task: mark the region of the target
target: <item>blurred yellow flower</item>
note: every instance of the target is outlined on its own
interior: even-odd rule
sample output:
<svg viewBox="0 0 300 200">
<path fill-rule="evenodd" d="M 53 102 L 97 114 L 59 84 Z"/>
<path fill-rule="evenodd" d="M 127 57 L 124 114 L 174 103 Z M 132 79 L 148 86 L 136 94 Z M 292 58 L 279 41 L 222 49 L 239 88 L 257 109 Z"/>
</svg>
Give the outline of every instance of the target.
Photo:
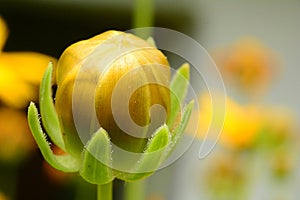
<svg viewBox="0 0 300 200">
<path fill-rule="evenodd" d="M 21 157 L 25 154 L 32 150 L 34 146 L 34 142 L 31 136 L 27 121 L 26 115 L 18 110 L 10 108 L 0 108 L 0 139 L 1 143 L 0 148 L 0 160 L 7 161 L 13 159 L 11 158 L 17 159 Z"/>
<path fill-rule="evenodd" d="M 213 56 L 223 75 L 229 82 L 234 84 L 246 93 L 252 92 L 256 94 L 263 91 L 268 84 L 274 76 L 276 71 L 279 64 L 278 60 L 273 52 L 262 44 L 261 42 L 254 38 L 246 37 L 239 40 L 231 46 L 216 50 L 213 54 Z"/>
<path fill-rule="evenodd" d="M 218 199 L 216 200 L 225 199 L 246 199 L 242 198 L 247 186 L 246 182 L 247 174 L 249 169 L 245 167 L 247 166 L 247 162 L 245 162 L 245 159 L 234 152 L 226 151 L 222 151 L 215 155 L 214 157 L 207 166 L 204 175 L 200 178 L 205 180 L 204 184 L 205 188 L 212 198 L 208 199 Z M 225 198 L 219 198 L 221 197 L 227 197 Z"/>
<path fill-rule="evenodd" d="M 0 139 L 1 143 L 0 150 L 0 159 L 7 161 L 11 159 L 16 159 L 30 151 L 34 146 L 27 122 L 26 114 L 24 110 L 31 100 L 37 100 L 38 96 L 38 87 L 44 71 L 50 61 L 55 61 L 55 59 L 51 57 L 38 53 L 30 52 L 2 52 L 8 33 L 8 29 L 3 19 L 0 16 Z"/>
<path fill-rule="evenodd" d="M 7 27 L 4 21 L 1 17 L 0 15 L 0 51 L 2 50 L 6 40 L 7 39 L 8 31 Z"/>
<path fill-rule="evenodd" d="M 28 105 L 29 100 L 36 100 L 38 95 L 37 90 L 38 85 L 42 77 L 44 71 L 50 61 L 55 61 L 55 59 L 45 55 L 39 53 L 29 52 L 2 52 L 2 49 L 8 32 L 4 22 L 2 18 L 0 18 L 0 89 L 0 101 L 4 102 L 6 105 L 11 106 L 18 108 L 22 108 Z"/>
<path fill-rule="evenodd" d="M 246 148 L 250 146 L 254 142 L 256 135 L 259 131 L 261 127 L 261 122 L 260 115 L 258 110 L 255 106 L 249 105 L 245 106 L 240 105 L 231 99 L 227 97 L 226 102 L 226 112 L 222 131 L 219 140 L 220 143 L 230 148 Z M 202 139 L 207 133 L 209 129 L 213 131 L 218 127 L 222 126 L 222 120 L 218 120 L 212 121 L 213 115 L 216 115 L 217 120 L 221 114 L 219 110 L 215 108 L 213 111 L 213 109 L 211 100 L 209 94 L 202 94 L 199 99 L 200 112 L 197 114 L 200 116 L 191 116 L 195 119 L 199 119 L 198 122 L 193 122 L 198 124 L 197 136 Z"/>
</svg>

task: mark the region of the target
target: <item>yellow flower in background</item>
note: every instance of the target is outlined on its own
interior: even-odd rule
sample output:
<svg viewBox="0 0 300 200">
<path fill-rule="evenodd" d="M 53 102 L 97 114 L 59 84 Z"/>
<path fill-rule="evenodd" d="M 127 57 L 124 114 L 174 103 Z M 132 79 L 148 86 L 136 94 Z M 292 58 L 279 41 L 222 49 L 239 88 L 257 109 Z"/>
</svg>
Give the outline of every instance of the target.
<svg viewBox="0 0 300 200">
<path fill-rule="evenodd" d="M 227 97 L 226 102 L 226 111 L 225 118 L 222 131 L 218 142 L 227 147 L 236 149 L 245 148 L 251 146 L 255 139 L 258 133 L 261 128 L 261 121 L 258 109 L 251 105 L 244 106 L 240 105 L 233 100 Z M 222 125 L 223 120 L 216 120 L 212 121 L 212 117 L 214 114 L 214 118 L 218 119 L 221 114 L 217 108 L 213 109 L 211 99 L 208 94 L 204 94 L 200 96 L 199 101 L 200 112 L 197 114 L 200 116 L 192 116 L 192 118 L 199 120 L 193 124 L 198 123 L 198 127 L 197 134 L 198 138 L 203 139 L 206 135 L 209 129 L 213 131 Z M 212 134 L 218 134 L 217 132 Z"/>
<path fill-rule="evenodd" d="M 30 135 L 30 131 L 28 125 L 26 115 L 18 110 L 10 108 L 0 108 L 0 139 L 1 143 L 0 148 L 0 160 L 7 161 L 11 161 L 12 159 L 17 160 L 32 150 L 35 145 L 33 140 Z"/>
<path fill-rule="evenodd" d="M 6 25 L 4 21 L 1 17 L 0 15 L 0 51 L 2 50 L 8 35 L 8 30 Z"/>
<path fill-rule="evenodd" d="M 2 52 L 0 55 L 0 98 L 6 105 L 11 106 L 18 108 L 22 108 L 28 105 L 29 100 L 37 100 L 38 94 L 37 90 L 44 71 L 48 63 L 53 59 L 48 56 L 37 53 L 29 52 L 16 52 L 8 53 Z"/>
<path fill-rule="evenodd" d="M 50 61 L 55 61 L 55 59 L 45 55 L 39 53 L 31 52 L 1 52 L 6 39 L 8 31 L 2 18 L 0 18 L 0 101 L 6 104 L 6 105 L 18 108 L 23 108 L 28 105 L 29 100 L 36 100 L 38 95 L 37 88 L 42 77 L 44 71 Z"/>
<path fill-rule="evenodd" d="M 7 161 L 11 159 L 16 159 L 30 151 L 31 151 L 34 146 L 33 140 L 28 127 L 26 114 L 24 110 L 31 100 L 38 100 L 38 92 L 39 84 L 45 69 L 50 61 L 55 61 L 55 59 L 51 57 L 38 53 L 32 52 L 3 52 L 3 47 L 8 35 L 8 29 L 3 19 L 0 16 L 0 104 L 0 139 L 1 143 L 0 150 L 0 159 Z"/>
<path fill-rule="evenodd" d="M 278 60 L 272 51 L 272 50 L 266 47 L 257 39 L 248 37 L 244 37 L 239 40 L 235 43 L 228 47 L 221 49 L 217 49 L 213 54 L 214 59 L 219 67 L 220 70 L 225 79 L 229 82 L 240 88 L 245 93 L 249 94 L 249 92 L 256 94 L 263 91 L 270 82 L 276 73 L 275 73 L 279 64 Z"/>
</svg>

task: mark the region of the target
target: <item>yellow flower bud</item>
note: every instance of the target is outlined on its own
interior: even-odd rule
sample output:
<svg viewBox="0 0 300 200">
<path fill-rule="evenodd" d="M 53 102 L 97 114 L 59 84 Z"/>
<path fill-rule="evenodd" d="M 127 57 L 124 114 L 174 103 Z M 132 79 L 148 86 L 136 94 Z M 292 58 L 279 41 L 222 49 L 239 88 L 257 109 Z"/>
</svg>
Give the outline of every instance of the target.
<svg viewBox="0 0 300 200">
<path fill-rule="evenodd" d="M 151 108 L 154 104 L 160 104 L 164 109 L 167 118 L 170 108 L 170 92 L 168 88 L 170 80 L 170 68 L 167 60 L 163 53 L 149 44 L 145 41 L 131 34 L 117 31 L 108 31 L 90 39 L 78 42 L 67 48 L 59 60 L 55 71 L 56 75 L 57 89 L 55 103 L 56 108 L 59 118 L 67 150 L 72 154 L 78 156 L 82 149 L 82 143 L 75 125 L 74 118 L 74 111 L 72 105 L 74 98 L 84 98 L 85 96 L 94 95 L 94 107 L 99 125 L 107 131 L 113 143 L 123 149 L 136 152 L 141 152 L 145 147 L 147 140 L 145 131 L 139 132 L 132 135 L 120 127 L 115 117 L 114 110 L 117 110 L 119 116 L 124 116 L 124 121 L 127 121 L 125 111 L 129 112 L 129 116 L 134 123 L 139 126 L 144 127 L 153 121 L 157 121 L 161 116 L 150 116 Z M 87 110 L 86 114 L 82 111 L 80 119 L 84 119 L 89 118 L 89 106 L 84 104 L 79 106 L 81 111 Z M 104 63 L 103 60 L 112 55 L 116 55 L 115 59 L 106 66 L 97 66 Z M 108 45 L 107 50 L 103 51 L 105 55 L 99 54 L 93 54 L 104 44 Z M 112 108 L 113 95 L 117 87 L 118 96 L 123 98 L 118 98 Z M 125 98 L 130 92 L 130 87 L 139 86 L 132 93 L 127 103 Z M 123 54 L 117 54 L 121 48 L 134 49 Z M 95 70 L 81 70 L 88 65 L 93 65 Z M 165 122 L 166 118 L 156 123 L 161 126 Z M 90 85 L 97 79 L 95 89 Z M 135 128 L 126 127 L 134 132 Z M 92 134 L 88 129 L 86 134 Z M 122 79 L 127 76 L 131 77 L 128 79 Z"/>
</svg>

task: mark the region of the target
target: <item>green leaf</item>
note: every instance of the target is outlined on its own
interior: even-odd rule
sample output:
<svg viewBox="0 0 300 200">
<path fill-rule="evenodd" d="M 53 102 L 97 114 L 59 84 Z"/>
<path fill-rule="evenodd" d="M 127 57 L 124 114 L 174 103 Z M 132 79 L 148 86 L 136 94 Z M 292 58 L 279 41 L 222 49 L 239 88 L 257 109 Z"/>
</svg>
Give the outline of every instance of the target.
<svg viewBox="0 0 300 200">
<path fill-rule="evenodd" d="M 41 83 L 40 92 L 40 96 L 39 100 L 40 106 L 40 110 L 43 124 L 46 131 L 53 143 L 63 150 L 66 151 L 65 145 L 63 139 L 57 114 L 54 105 L 52 97 L 52 87 L 51 82 L 52 78 L 51 73 L 52 75 L 52 63 L 50 62 L 45 72 Z"/>
<path fill-rule="evenodd" d="M 183 116 L 182 116 L 179 124 L 174 130 L 172 133 L 172 137 L 170 147 L 170 154 L 174 148 L 177 144 L 179 140 L 182 136 L 190 118 L 193 109 L 194 103 L 194 101 L 192 100 L 186 105 L 183 111 Z"/>
<path fill-rule="evenodd" d="M 159 128 L 158 128 L 151 139 L 149 139 L 146 149 L 144 152 L 146 154 L 150 154 L 154 152 L 159 151 L 167 145 L 169 141 L 170 135 L 169 130 L 167 125 L 164 125 Z"/>
<path fill-rule="evenodd" d="M 80 175 L 87 181 L 93 184 L 105 184 L 111 182 L 114 178 L 113 172 L 111 168 L 112 156 L 111 146 L 109 137 L 106 131 L 101 127 L 92 137 L 88 143 L 82 155 L 83 159 L 83 162 L 80 168 Z M 111 166 L 107 166 L 108 163 Z"/>
<path fill-rule="evenodd" d="M 167 123 L 168 126 L 171 127 L 173 126 L 175 122 L 181 108 L 181 104 L 186 95 L 187 91 L 187 87 L 189 84 L 189 64 L 185 63 L 179 68 L 173 78 L 170 86 L 171 94 L 171 105 L 170 114 Z"/>
<path fill-rule="evenodd" d="M 36 106 L 31 102 L 29 107 L 28 110 L 28 118 L 29 126 L 31 130 L 32 134 L 38 145 L 43 156 L 48 163 L 55 168 L 64 172 L 74 172 L 78 171 L 78 161 L 69 155 L 55 155 L 52 151 L 44 133 L 43 132 L 41 127 L 40 124 L 38 113 Z"/>
<path fill-rule="evenodd" d="M 131 171 L 131 173 L 121 173 L 117 176 L 119 178 L 126 181 L 133 181 L 142 179 L 147 177 L 151 175 L 159 166 L 164 160 L 166 153 L 166 151 L 170 141 L 170 133 L 167 125 L 163 125 L 158 129 L 156 131 L 151 139 L 149 139 L 147 146 L 145 150 L 142 154 L 141 157 L 134 168 Z"/>
</svg>

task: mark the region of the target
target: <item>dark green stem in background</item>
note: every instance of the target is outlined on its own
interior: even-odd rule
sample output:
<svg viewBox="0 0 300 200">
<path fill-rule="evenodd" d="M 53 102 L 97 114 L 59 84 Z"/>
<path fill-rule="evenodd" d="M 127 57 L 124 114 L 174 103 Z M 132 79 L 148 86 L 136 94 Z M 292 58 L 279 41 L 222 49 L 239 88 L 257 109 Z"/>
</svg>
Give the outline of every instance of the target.
<svg viewBox="0 0 300 200">
<path fill-rule="evenodd" d="M 133 28 L 150 27 L 154 26 L 153 25 L 154 19 L 154 0 L 135 0 L 135 4 L 133 20 Z M 144 39 L 147 39 L 151 34 L 150 28 L 149 30 L 145 31 L 146 30 L 140 31 L 142 30 L 136 30 L 135 34 L 140 37 Z"/>
</svg>

